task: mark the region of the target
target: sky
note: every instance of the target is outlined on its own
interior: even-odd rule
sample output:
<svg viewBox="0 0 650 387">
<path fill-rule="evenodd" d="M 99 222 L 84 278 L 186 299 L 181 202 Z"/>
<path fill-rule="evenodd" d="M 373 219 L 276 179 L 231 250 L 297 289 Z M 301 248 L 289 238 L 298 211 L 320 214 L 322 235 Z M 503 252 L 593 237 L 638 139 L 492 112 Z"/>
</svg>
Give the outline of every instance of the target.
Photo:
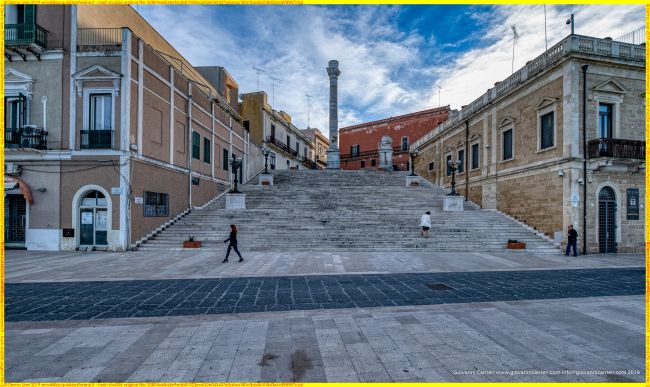
<svg viewBox="0 0 650 387">
<path fill-rule="evenodd" d="M 520 37 L 514 47 L 514 70 L 543 53 L 547 43 L 549 48 L 571 33 L 565 22 L 572 12 L 575 16 L 575 34 L 616 38 L 646 25 L 643 5 L 546 5 L 546 35 L 544 5 L 375 5 L 339 6 L 139 5 L 133 7 L 156 29 L 194 66 L 224 66 L 240 86 L 240 93 L 265 90 L 274 109 L 287 111 L 298 128 L 316 127 L 328 136 L 329 81 L 326 69 L 329 60 L 338 59 L 341 73 L 338 84 L 339 100 L 339 128 L 370 121 L 446 105 L 459 109 L 511 74 L 513 62 L 513 25 Z M 259 76 L 253 66 L 264 70 Z M 273 84 L 271 77 L 279 78 Z"/>
</svg>

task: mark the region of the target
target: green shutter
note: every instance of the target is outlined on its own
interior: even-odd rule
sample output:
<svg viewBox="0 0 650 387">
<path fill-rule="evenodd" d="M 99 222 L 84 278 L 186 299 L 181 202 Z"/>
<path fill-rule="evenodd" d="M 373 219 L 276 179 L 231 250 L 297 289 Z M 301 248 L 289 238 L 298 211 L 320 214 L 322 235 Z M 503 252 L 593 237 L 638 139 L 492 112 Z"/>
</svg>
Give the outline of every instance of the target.
<svg viewBox="0 0 650 387">
<path fill-rule="evenodd" d="M 24 5 L 24 23 L 27 24 L 35 24 L 36 22 L 36 5 Z"/>
</svg>

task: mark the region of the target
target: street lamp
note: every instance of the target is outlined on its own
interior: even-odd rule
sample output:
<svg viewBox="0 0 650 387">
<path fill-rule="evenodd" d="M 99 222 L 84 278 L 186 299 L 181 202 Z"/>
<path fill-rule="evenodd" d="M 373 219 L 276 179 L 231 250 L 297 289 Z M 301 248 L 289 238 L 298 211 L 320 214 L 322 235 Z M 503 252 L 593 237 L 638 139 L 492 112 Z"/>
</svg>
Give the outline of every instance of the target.
<svg viewBox="0 0 650 387">
<path fill-rule="evenodd" d="M 455 189 L 456 182 L 455 181 L 455 173 L 458 168 L 462 165 L 462 160 L 452 161 L 453 160 L 448 160 L 447 164 L 451 170 L 452 176 L 451 186 L 451 190 L 450 194 L 447 195 L 450 196 L 459 196 Z"/>
<path fill-rule="evenodd" d="M 261 151 L 265 158 L 265 165 L 264 174 L 268 174 L 268 169 L 267 171 L 268 163 L 268 157 L 270 153 L 269 149 L 265 146 L 264 146 Z"/>
<path fill-rule="evenodd" d="M 230 163 L 234 176 L 234 186 L 230 193 L 241 193 L 238 189 L 238 185 L 237 172 L 242 163 L 241 159 L 237 159 L 237 158 L 233 153 L 232 159 Z"/>
<path fill-rule="evenodd" d="M 417 150 L 413 150 L 410 152 L 411 162 L 411 174 L 408 176 L 417 176 L 414 171 L 414 161 L 419 152 Z"/>
</svg>

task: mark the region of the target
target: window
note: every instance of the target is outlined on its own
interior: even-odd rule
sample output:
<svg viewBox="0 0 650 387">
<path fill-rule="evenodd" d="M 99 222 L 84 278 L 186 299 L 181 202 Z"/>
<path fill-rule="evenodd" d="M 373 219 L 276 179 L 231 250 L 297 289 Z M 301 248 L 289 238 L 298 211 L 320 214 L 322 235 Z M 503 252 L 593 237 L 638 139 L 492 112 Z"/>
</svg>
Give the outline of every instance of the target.
<svg viewBox="0 0 650 387">
<path fill-rule="evenodd" d="M 613 136 L 612 130 L 613 126 L 613 104 L 599 103 L 599 138 L 612 138 Z"/>
<path fill-rule="evenodd" d="M 24 127 L 26 115 L 26 104 L 27 100 L 25 96 L 20 94 L 16 97 L 5 97 L 5 126 L 6 130 L 5 132 L 9 129 L 18 129 Z"/>
<path fill-rule="evenodd" d="M 272 124 L 271 127 L 271 140 L 274 140 L 275 138 L 275 125 Z"/>
<path fill-rule="evenodd" d="M 291 148 L 291 139 L 289 135 L 287 135 L 286 138 L 287 141 L 286 142 L 287 149 L 290 150 Z"/>
<path fill-rule="evenodd" d="M 192 158 L 195 159 L 199 160 L 200 158 L 200 138 L 201 140 L 200 134 L 194 131 L 192 133 Z"/>
<path fill-rule="evenodd" d="M 477 143 L 471 145 L 471 170 L 479 168 L 479 144 Z"/>
<path fill-rule="evenodd" d="M 540 117 L 540 149 L 545 149 L 554 146 L 554 112 L 550 112 L 545 114 Z"/>
<path fill-rule="evenodd" d="M 430 172 L 434 170 L 434 162 L 430 162 L 428 165 L 428 171 Z"/>
<path fill-rule="evenodd" d="M 250 131 L 250 122 L 248 120 L 244 120 L 243 123 L 243 127 L 244 127 L 246 131 Z"/>
<path fill-rule="evenodd" d="M 376 166 L 376 161 L 377 160 L 373 159 L 371 161 L 371 166 L 374 167 Z"/>
<path fill-rule="evenodd" d="M 111 94 L 105 93 L 100 94 L 90 94 L 89 99 L 89 130 L 112 130 L 112 98 Z"/>
<path fill-rule="evenodd" d="M 508 160 L 513 158 L 513 129 L 509 129 L 504 131 L 502 135 L 503 137 L 503 149 L 502 160 Z"/>
<path fill-rule="evenodd" d="M 211 143 L 210 139 L 206 138 L 204 138 L 204 142 L 203 155 L 203 161 L 206 163 L 210 164 L 211 162 Z"/>
<path fill-rule="evenodd" d="M 452 172 L 451 173 L 451 168 L 450 164 L 452 157 L 451 155 L 447 155 L 446 158 L 446 169 L 447 167 L 446 174 L 447 176 L 451 176 Z"/>
<path fill-rule="evenodd" d="M 407 138 L 406 136 L 401 138 L 401 143 L 402 151 L 407 151 L 409 148 L 408 136 Z"/>
<path fill-rule="evenodd" d="M 144 194 L 144 216 L 148 217 L 152 217 L 169 216 L 169 195 L 165 193 L 161 193 L 145 191 Z"/>
<path fill-rule="evenodd" d="M 296 140 L 296 154 L 298 155 L 300 152 L 300 142 L 299 144 L 298 140 Z"/>
<path fill-rule="evenodd" d="M 223 150 L 222 169 L 226 171 L 230 170 L 229 169 L 228 164 L 229 154 L 228 150 L 224 148 Z"/>
<path fill-rule="evenodd" d="M 307 149 L 305 146 L 304 151 L 304 157 L 307 158 Z"/>
<path fill-rule="evenodd" d="M 365 160 L 361 160 L 360 164 L 360 168 L 365 168 Z"/>
<path fill-rule="evenodd" d="M 275 154 L 271 154 L 269 157 L 269 161 L 270 167 L 273 171 L 274 170 L 276 165 L 276 158 Z"/>
<path fill-rule="evenodd" d="M 465 164 L 465 151 L 464 149 L 458 151 L 458 161 L 460 161 L 460 162 L 457 169 L 459 174 L 464 172 Z"/>
<path fill-rule="evenodd" d="M 355 145 L 351 146 L 351 156 L 354 157 L 359 156 L 360 152 L 360 146 L 358 145 Z"/>
</svg>

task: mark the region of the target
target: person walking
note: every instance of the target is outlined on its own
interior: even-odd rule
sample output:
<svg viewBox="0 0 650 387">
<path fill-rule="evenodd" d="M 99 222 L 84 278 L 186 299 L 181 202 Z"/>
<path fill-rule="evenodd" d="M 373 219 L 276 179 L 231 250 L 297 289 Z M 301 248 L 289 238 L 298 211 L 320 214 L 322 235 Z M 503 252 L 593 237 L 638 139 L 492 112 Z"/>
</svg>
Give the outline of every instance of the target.
<svg viewBox="0 0 650 387">
<path fill-rule="evenodd" d="M 224 240 L 224 243 L 229 242 L 225 259 L 222 261 L 223 263 L 228 262 L 228 258 L 232 247 L 239 257 L 239 262 L 242 262 L 244 260 L 241 255 L 237 247 L 237 229 L 236 225 L 232 224 L 230 226 L 231 229 L 230 234 L 228 239 Z"/>
<path fill-rule="evenodd" d="M 570 249 L 573 248 L 573 257 L 577 256 L 577 239 L 578 235 L 577 231 L 573 228 L 573 225 L 569 225 L 568 228 L 568 241 L 565 253 L 568 256 L 570 252 Z"/>
<path fill-rule="evenodd" d="M 429 236 L 429 230 L 431 226 L 430 211 L 427 211 L 426 213 L 422 215 L 421 220 L 421 224 L 422 228 L 421 235 L 424 237 L 428 238 Z"/>
</svg>

